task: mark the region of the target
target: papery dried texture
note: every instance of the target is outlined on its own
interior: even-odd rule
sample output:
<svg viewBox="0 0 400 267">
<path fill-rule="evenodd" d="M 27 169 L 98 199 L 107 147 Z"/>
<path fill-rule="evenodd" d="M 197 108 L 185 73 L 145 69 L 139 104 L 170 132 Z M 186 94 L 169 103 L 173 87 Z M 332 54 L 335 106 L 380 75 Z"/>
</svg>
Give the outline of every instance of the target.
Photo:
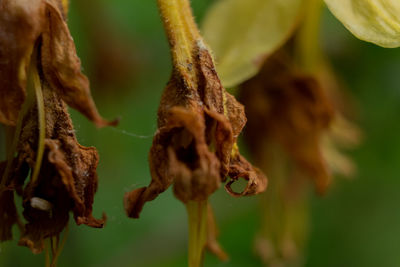
<svg viewBox="0 0 400 267">
<path fill-rule="evenodd" d="M 40 35 L 44 20 L 44 4 L 42 0 L 21 1 L 19 0 L 2 0 L 0 3 L 0 123 L 15 126 L 19 111 L 26 95 L 25 89 L 26 85 L 26 73 L 33 47 L 35 42 Z"/>
<path fill-rule="evenodd" d="M 145 202 L 153 200 L 173 183 L 175 196 L 183 202 L 204 200 L 219 187 L 220 183 L 226 180 L 226 176 L 235 180 L 239 179 L 237 169 L 241 167 L 246 170 L 243 177 L 249 184 L 244 192 L 233 195 L 248 195 L 262 192 L 266 187 L 266 179 L 262 174 L 255 171 L 249 163 L 237 153 L 234 157 L 231 156 L 236 140 L 246 121 L 243 106 L 236 101 L 233 96 L 229 95 L 222 86 L 216 73 L 212 59 L 207 49 L 201 41 L 195 43 L 194 62 L 190 67 L 196 69 L 196 78 L 191 77 L 175 69 L 171 79 L 163 94 L 158 114 L 158 128 L 149 156 L 152 181 L 149 187 L 139 188 L 125 195 L 125 208 L 129 216 L 137 218 Z M 254 172 L 258 176 L 251 176 L 247 173 Z M 235 159 L 240 156 L 240 161 Z"/>
<path fill-rule="evenodd" d="M 233 87 L 254 76 L 260 69 L 265 59 L 283 45 L 291 35 L 295 29 L 300 17 L 301 6 L 305 3 L 301 0 L 218 0 L 210 9 L 206 15 L 203 26 L 204 37 L 206 41 L 210 46 L 216 57 L 218 74 L 222 82 L 225 87 Z"/>
<path fill-rule="evenodd" d="M 248 125 L 246 133 L 248 142 L 256 157 L 261 153 L 259 144 L 260 140 L 269 139 L 282 145 L 284 149 L 301 170 L 307 173 L 315 182 L 318 193 L 324 192 L 330 181 L 330 171 L 327 166 L 321 150 L 322 136 L 328 130 L 334 114 L 332 104 L 319 84 L 313 77 L 302 74 L 291 66 L 284 54 L 277 53 L 267 61 L 259 75 L 243 84 L 241 91 L 241 100 L 246 104 L 248 116 L 252 118 Z"/>
<path fill-rule="evenodd" d="M 371 42 L 384 47 L 392 48 L 400 46 L 400 1 L 396 0 L 344 0 L 340 1 L 334 0 L 325 0 L 325 2 L 331 11 L 344 25 L 351 32 L 358 38 L 365 41 Z"/>
<path fill-rule="evenodd" d="M 36 181 L 31 180 L 23 190 L 23 200 L 24 210 L 23 214 L 28 223 L 19 243 L 29 247 L 35 253 L 41 252 L 44 247 L 44 239 L 59 234 L 67 224 L 70 210 L 72 211 L 77 224 L 85 224 L 92 227 L 100 227 L 104 225 L 105 219 L 95 219 L 92 215 L 92 205 L 97 186 L 97 176 L 96 169 L 98 162 L 98 155 L 96 149 L 84 147 L 77 142 L 72 124 L 66 109 L 66 105 L 55 92 L 51 90 L 48 84 L 44 83 L 43 91 L 46 117 L 46 134 L 44 155 L 39 175 Z M 37 109 L 33 107 L 24 119 L 24 126 L 21 133 L 15 170 L 22 168 L 27 164 L 32 170 L 35 164 L 38 142 Z M 26 177 L 14 176 L 14 180 L 22 180 Z"/>
<path fill-rule="evenodd" d="M 117 123 L 104 121 L 98 113 L 91 96 L 89 89 L 89 83 L 86 77 L 81 72 L 81 67 L 71 35 L 65 22 L 66 15 L 61 0 L 35 0 L 31 1 L 15 0 L 5 0 L 1 2 L 0 23 L 4 29 L 0 30 L 0 54 L 1 58 L 0 71 L 0 122 L 10 125 L 15 125 L 20 108 L 25 99 L 27 68 L 36 43 L 41 43 L 41 50 L 40 54 L 45 78 L 67 103 L 84 114 L 98 126 L 102 126 Z"/>
</svg>

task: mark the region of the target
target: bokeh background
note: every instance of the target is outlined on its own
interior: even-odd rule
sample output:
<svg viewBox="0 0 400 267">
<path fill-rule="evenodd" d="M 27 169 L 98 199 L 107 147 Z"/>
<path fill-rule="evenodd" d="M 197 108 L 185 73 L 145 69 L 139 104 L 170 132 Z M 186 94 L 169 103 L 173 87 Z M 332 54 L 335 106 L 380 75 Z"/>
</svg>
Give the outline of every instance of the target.
<svg viewBox="0 0 400 267">
<path fill-rule="evenodd" d="M 139 220 L 128 219 L 123 209 L 122 198 L 125 192 L 148 184 L 150 177 L 147 160 L 147 156 L 156 127 L 156 113 L 161 92 L 169 78 L 171 66 L 167 43 L 157 11 L 156 1 L 142 0 L 71 0 L 69 23 L 85 72 L 91 78 L 93 95 L 102 114 L 107 118 L 120 117 L 122 123 L 116 128 L 97 129 L 80 114 L 71 110 L 79 141 L 85 146 L 96 146 L 100 152 L 99 177 L 99 188 L 95 200 L 94 213 L 98 218 L 105 211 L 109 221 L 104 229 L 92 229 L 85 226 L 77 226 L 71 219 L 69 236 L 59 261 L 59 267 L 70 267 L 186 266 L 187 240 L 187 220 L 185 206 L 175 199 L 170 189 L 154 201 L 146 204 Z M 359 115 L 358 122 L 365 135 L 361 146 L 351 153 L 359 171 L 353 179 L 337 178 L 327 195 L 323 197 L 313 196 L 311 206 L 311 229 L 309 242 L 305 254 L 305 267 L 370 266 L 400 267 L 400 176 L 400 74 L 400 49 L 385 49 L 356 40 L 328 11 L 324 11 L 321 33 L 323 49 L 331 60 L 338 74 L 347 85 L 354 99 Z M 206 253 L 204 266 L 262 266 L 254 252 L 253 241 L 259 225 L 259 205 L 257 197 L 234 199 L 221 189 L 211 197 L 220 230 L 220 241 L 232 259 L 226 263 L 220 263 L 213 255 Z M 30 266 L 44 266 L 44 255 L 34 255 L 26 248 L 18 246 L 15 240 L 0 245 L 0 266 L 9 267 Z M 196 18 L 199 23 L 212 0 L 192 0 Z M 19 234 L 15 231 L 16 240 Z"/>
</svg>

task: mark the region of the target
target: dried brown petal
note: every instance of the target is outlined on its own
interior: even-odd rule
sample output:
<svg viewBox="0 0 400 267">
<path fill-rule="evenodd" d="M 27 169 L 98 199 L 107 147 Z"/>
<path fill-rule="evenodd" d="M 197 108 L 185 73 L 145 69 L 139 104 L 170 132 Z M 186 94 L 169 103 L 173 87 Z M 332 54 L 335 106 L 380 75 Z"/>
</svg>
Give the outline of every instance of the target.
<svg viewBox="0 0 400 267">
<path fill-rule="evenodd" d="M 16 125 L 17 117 L 26 96 L 26 81 L 27 71 L 33 51 L 35 44 L 41 43 L 41 59 L 45 78 L 50 84 L 70 106 L 77 109 L 91 120 L 98 126 L 115 125 L 118 121 L 107 122 L 99 115 L 90 93 L 88 78 L 82 74 L 80 61 L 76 54 L 75 46 L 65 21 L 66 13 L 60 0 L 34 0 L 30 1 L 14 0 L 5 0 L 0 3 L 0 23 L 3 27 L 0 31 L 0 122 L 9 125 Z"/>
<path fill-rule="evenodd" d="M 232 179 L 225 185 L 226 190 L 233 196 L 237 197 L 240 196 L 255 195 L 261 193 L 266 190 L 267 184 L 267 180 L 263 174 L 259 169 L 252 166 L 244 157 L 239 154 L 236 154 L 231 157 L 230 167 L 228 176 Z M 247 183 L 246 188 L 242 192 L 238 193 L 233 191 L 231 187 L 232 184 L 240 178 L 246 179 Z"/>
<path fill-rule="evenodd" d="M 0 123 L 15 126 L 20 108 L 25 99 L 26 75 L 26 69 L 29 64 L 30 57 L 35 42 L 41 32 L 43 22 L 44 10 L 44 6 L 41 0 L 21 1 L 23 0 L 2 0 L 0 3 L 0 80 Z"/>
<path fill-rule="evenodd" d="M 125 209 L 130 217 L 137 218 L 145 202 L 153 200 L 173 183 L 175 196 L 185 203 L 190 200 L 199 201 L 204 200 L 219 187 L 220 184 L 228 174 L 232 180 L 229 185 L 243 175 L 249 184 L 243 195 L 250 195 L 264 191 L 266 184 L 266 178 L 259 172 L 253 170 L 251 165 L 240 156 L 236 149 L 236 156 L 231 158 L 232 150 L 238 136 L 246 121 L 243 106 L 224 90 L 216 73 L 212 59 L 207 49 L 201 41 L 197 41 L 194 46 L 195 50 L 193 57 L 194 64 L 188 64 L 187 69 L 191 71 L 196 70 L 196 78 L 185 72 L 185 67 L 180 66 L 175 68 L 173 75 L 163 94 L 158 114 L 158 128 L 149 156 L 152 181 L 149 187 L 140 188 L 126 194 L 124 199 Z"/>
<path fill-rule="evenodd" d="M 66 103 L 79 111 L 93 121 L 97 126 L 116 125 L 117 121 L 109 122 L 105 121 L 99 114 L 90 93 L 89 82 L 86 76 L 82 74 L 80 61 L 77 55 L 74 43 L 60 9 L 55 5 L 57 1 L 46 1 L 46 14 L 49 20 L 44 29 L 42 37 L 43 41 L 41 52 L 42 56 L 43 71 L 46 79 L 54 90 L 57 90 L 59 94 Z"/>
<path fill-rule="evenodd" d="M 321 152 L 321 142 L 322 135 L 329 127 L 333 117 L 333 109 L 332 104 L 319 84 L 313 77 L 299 73 L 287 62 L 285 57 L 278 53 L 267 62 L 258 76 L 243 85 L 241 100 L 246 103 L 249 120 L 247 131 L 248 141 L 256 157 L 260 156 L 260 142 L 267 139 L 280 143 L 297 165 L 313 179 L 319 192 L 324 192 L 330 181 L 330 173 Z"/>
</svg>

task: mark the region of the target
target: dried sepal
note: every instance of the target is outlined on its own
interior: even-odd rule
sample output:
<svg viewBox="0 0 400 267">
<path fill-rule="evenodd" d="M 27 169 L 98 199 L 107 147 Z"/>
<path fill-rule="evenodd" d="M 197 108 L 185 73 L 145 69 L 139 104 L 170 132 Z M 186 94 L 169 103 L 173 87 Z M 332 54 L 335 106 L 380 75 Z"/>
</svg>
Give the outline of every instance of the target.
<svg viewBox="0 0 400 267">
<path fill-rule="evenodd" d="M 183 202 L 204 200 L 219 187 L 220 183 L 226 180 L 227 176 L 233 180 L 229 184 L 241 177 L 249 181 L 249 185 L 241 195 L 253 195 L 266 189 L 266 178 L 239 155 L 231 156 L 236 140 L 246 121 L 243 106 L 235 100 L 233 96 L 229 95 L 222 86 L 215 70 L 211 55 L 201 40 L 195 40 L 192 58 L 193 62 L 189 67 L 195 75 L 189 76 L 183 68 L 175 68 L 172 77 L 163 94 L 158 114 L 158 124 L 159 128 L 153 140 L 153 144 L 149 156 L 152 181 L 148 187 L 140 188 L 126 194 L 124 200 L 126 212 L 131 217 L 137 218 L 145 202 L 153 200 L 173 183 L 175 196 Z M 248 176 L 245 172 L 236 171 L 241 168 L 255 175 Z"/>
<path fill-rule="evenodd" d="M 332 103 L 316 79 L 311 76 L 303 74 L 291 66 L 284 54 L 278 53 L 267 61 L 260 74 L 243 85 L 241 100 L 247 104 L 247 111 L 251 119 L 248 126 L 247 139 L 256 157 L 263 151 L 257 151 L 260 146 L 258 142 L 265 139 L 281 144 L 290 157 L 297 165 L 303 171 L 314 180 L 318 192 L 323 193 L 330 182 L 331 174 L 322 153 L 322 137 L 330 127 L 334 114 Z"/>
</svg>

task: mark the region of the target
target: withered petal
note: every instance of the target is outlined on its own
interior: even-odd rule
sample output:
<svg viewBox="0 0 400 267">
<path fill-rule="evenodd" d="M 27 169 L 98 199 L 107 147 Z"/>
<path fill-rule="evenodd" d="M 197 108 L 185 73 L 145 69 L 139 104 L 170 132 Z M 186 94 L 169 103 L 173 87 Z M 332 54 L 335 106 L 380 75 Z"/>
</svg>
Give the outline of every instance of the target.
<svg viewBox="0 0 400 267">
<path fill-rule="evenodd" d="M 125 208 L 129 217 L 138 218 L 139 214 L 142 209 L 145 202 L 155 199 L 159 194 L 163 192 L 175 181 L 174 186 L 174 192 L 177 198 L 184 202 L 191 200 L 203 200 L 218 188 L 220 181 L 219 175 L 220 167 L 219 162 L 214 154 L 210 152 L 206 143 L 204 134 L 205 130 L 204 119 L 199 116 L 199 114 L 180 107 L 173 107 L 170 110 L 166 125 L 160 128 L 154 138 L 152 147 L 149 154 L 149 158 L 152 180 L 148 187 L 140 188 L 125 194 L 124 201 Z"/>
<path fill-rule="evenodd" d="M 22 1 L 20 0 L 2 0 L 0 4 L 0 23 L 1 27 L 0 36 L 0 123 L 8 125 L 15 126 L 18 116 L 19 111 L 25 99 L 26 93 L 25 89 L 27 77 L 27 66 L 29 66 L 30 56 L 36 40 L 41 32 L 43 20 L 44 6 L 41 0 Z"/>
<path fill-rule="evenodd" d="M 237 155 L 232 156 L 228 176 L 230 179 L 225 187 L 228 193 L 235 197 L 244 196 L 255 195 L 261 193 L 265 191 L 267 187 L 267 179 L 261 171 L 257 168 L 252 166 L 244 157 L 239 154 L 235 154 Z M 241 192 L 235 192 L 230 186 L 240 178 L 246 179 L 247 183 L 245 189 Z"/>
<path fill-rule="evenodd" d="M 81 64 L 76 52 L 75 46 L 66 23 L 60 10 L 53 2 L 46 1 L 46 13 L 48 17 L 48 22 L 42 35 L 43 42 L 41 50 L 42 56 L 42 65 L 45 78 L 50 84 L 53 89 L 58 91 L 58 93 L 67 104 L 78 110 L 92 121 L 99 127 L 110 125 L 115 125 L 119 122 L 117 120 L 109 122 L 103 119 L 99 114 L 92 98 L 87 77 L 81 71 Z"/>
</svg>

